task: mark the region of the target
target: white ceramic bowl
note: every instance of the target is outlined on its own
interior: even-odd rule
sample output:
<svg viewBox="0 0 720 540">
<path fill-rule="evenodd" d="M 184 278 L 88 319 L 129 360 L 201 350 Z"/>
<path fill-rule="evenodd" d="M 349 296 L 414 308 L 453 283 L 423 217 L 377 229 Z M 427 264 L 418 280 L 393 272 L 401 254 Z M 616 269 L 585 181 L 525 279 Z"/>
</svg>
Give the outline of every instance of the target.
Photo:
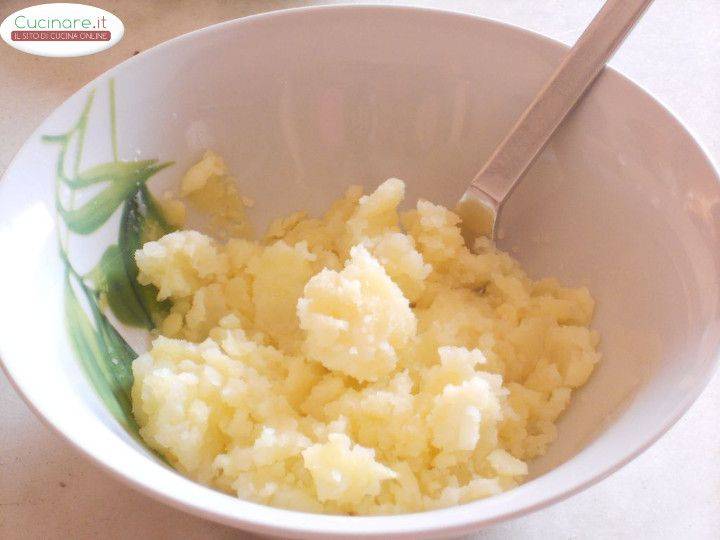
<svg viewBox="0 0 720 540">
<path fill-rule="evenodd" d="M 527 32 L 470 16 L 423 9 L 355 6 L 311 8 L 272 13 L 224 23 L 173 40 L 121 64 L 86 86 L 56 110 L 24 145 L 0 184 L 0 251 L 3 255 L 0 301 L 0 353 L 10 378 L 37 414 L 89 457 L 138 489 L 184 510 L 247 530 L 298 537 L 367 536 L 416 538 L 464 532 L 545 506 L 598 481 L 640 453 L 672 425 L 700 393 L 716 365 L 719 333 L 720 193 L 717 174 L 697 144 L 672 115 L 635 85 L 608 69 L 554 139 L 515 194 L 503 216 L 502 241 L 534 275 L 556 275 L 569 284 L 587 284 L 599 302 L 595 326 L 602 332 L 604 359 L 560 423 L 560 437 L 548 454 L 532 465 L 532 479 L 513 491 L 469 504 L 420 514 L 378 517 L 318 516 L 282 510 L 242 501 L 191 482 L 163 465 L 124 428 L 89 384 L 65 330 L 93 317 L 75 282 L 73 302 L 83 311 L 68 323 L 63 297 L 65 288 L 57 237 L 66 238 L 73 268 L 82 273 L 91 268 L 118 235 L 120 209 L 101 228 L 86 221 L 69 232 L 56 215 L 55 176 L 62 140 L 41 141 L 41 136 L 68 133 L 94 91 L 79 170 L 114 160 L 109 82 L 115 79 L 117 156 L 122 159 L 157 158 L 176 162 L 151 177 L 148 187 L 159 194 L 208 146 L 226 155 L 244 193 L 258 200 L 253 216 L 260 221 L 299 208 L 321 209 L 351 181 L 373 186 L 390 175 L 407 180 L 410 200 L 420 195 L 450 205 L 564 53 L 564 46 Z M 108 318 L 136 350 L 145 346 L 146 333 Z M 72 201 L 61 187 L 62 204 L 80 206 L 93 188 L 82 189 Z M 77 129 L 67 145 L 66 167 L 71 177 Z"/>
</svg>

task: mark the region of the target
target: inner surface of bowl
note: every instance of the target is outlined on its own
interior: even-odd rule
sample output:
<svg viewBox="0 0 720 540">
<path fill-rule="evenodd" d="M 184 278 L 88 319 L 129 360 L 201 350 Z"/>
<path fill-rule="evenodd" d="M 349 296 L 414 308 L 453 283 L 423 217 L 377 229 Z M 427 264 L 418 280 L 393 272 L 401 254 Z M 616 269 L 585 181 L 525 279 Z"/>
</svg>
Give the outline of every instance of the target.
<svg viewBox="0 0 720 540">
<path fill-rule="evenodd" d="M 392 175 L 406 180 L 408 202 L 420 197 L 451 206 L 513 121 L 558 62 L 564 47 L 526 32 L 469 16 L 408 8 L 356 7 L 296 10 L 235 21 L 181 37 L 121 65 L 87 86 L 56 111 L 21 151 L 0 186 L 0 246 L 17 254 L 0 289 L 12 309 L 0 309 L 0 347 L 6 367 L 20 390 L 43 417 L 91 456 L 150 492 L 224 522 L 267 532 L 346 534 L 344 518 L 320 516 L 305 524 L 300 514 L 262 507 L 199 487 L 168 470 L 112 416 L 89 385 L 66 334 L 63 304 L 63 265 L 57 254 L 54 185 L 59 148 L 40 136 L 67 133 L 81 116 L 93 91 L 82 155 L 83 168 L 113 160 L 114 146 L 119 160 L 156 159 L 173 164 L 153 174 L 147 185 L 156 195 L 175 185 L 184 171 L 209 147 L 225 156 L 243 194 L 257 200 L 250 217 L 262 228 L 272 218 L 301 208 L 319 213 L 352 182 L 371 188 Z M 608 70 L 550 143 L 501 215 L 500 245 L 515 255 L 534 277 L 555 276 L 567 285 L 587 285 L 598 302 L 595 326 L 601 333 L 603 360 L 561 420 L 559 436 L 547 455 L 531 464 L 532 481 L 501 496 L 414 517 L 363 518 L 363 534 L 415 533 L 445 528 L 451 533 L 531 509 L 572 492 L 619 466 L 660 436 L 698 395 L 714 366 L 718 337 L 718 190 L 716 174 L 698 147 L 672 116 L 634 85 Z M 91 235 L 70 235 L 79 271 L 91 270 L 117 235 L 123 216 L 116 215 Z M 147 346 L 147 333 L 112 321 L 136 352 Z M 31 329 L 39 329 L 47 339 L 32 340 Z"/>
</svg>

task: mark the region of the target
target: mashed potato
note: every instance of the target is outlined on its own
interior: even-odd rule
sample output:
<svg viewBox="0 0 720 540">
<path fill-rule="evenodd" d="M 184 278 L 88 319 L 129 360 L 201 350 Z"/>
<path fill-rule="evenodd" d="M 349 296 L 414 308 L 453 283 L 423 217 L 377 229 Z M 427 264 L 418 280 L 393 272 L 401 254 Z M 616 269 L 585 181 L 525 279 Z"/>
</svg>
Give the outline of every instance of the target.
<svg viewBox="0 0 720 540">
<path fill-rule="evenodd" d="M 458 217 L 446 208 L 421 200 L 413 211 L 397 212 L 404 195 L 404 182 L 391 178 L 366 197 L 354 186 L 320 219 L 298 213 L 274 222 L 261 242 L 236 237 L 222 243 L 194 231 L 177 231 L 145 245 L 136 254 L 140 282 L 157 286 L 160 299 L 169 299 L 173 305 L 149 351 L 134 361 L 133 406 L 143 439 L 186 476 L 248 500 L 305 511 L 350 514 L 402 513 L 442 507 L 496 494 L 516 486 L 528 474 L 527 461 L 544 453 L 556 436 L 555 421 L 569 403 L 572 390 L 585 384 L 599 358 L 597 334 L 588 328 L 594 304 L 587 290 L 563 288 L 554 279 L 530 280 L 514 260 L 483 238 L 469 251 L 460 234 Z M 220 158 L 210 153 L 190 171 L 185 190 L 202 190 L 211 174 L 227 174 Z"/>
</svg>

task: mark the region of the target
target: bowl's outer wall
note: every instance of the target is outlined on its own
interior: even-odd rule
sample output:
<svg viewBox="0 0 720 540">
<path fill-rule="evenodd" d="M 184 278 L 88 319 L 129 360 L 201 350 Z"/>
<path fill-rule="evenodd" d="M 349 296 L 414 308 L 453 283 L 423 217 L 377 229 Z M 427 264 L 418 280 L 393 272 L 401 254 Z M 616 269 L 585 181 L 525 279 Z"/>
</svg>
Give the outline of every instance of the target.
<svg viewBox="0 0 720 540">
<path fill-rule="evenodd" d="M 0 352 L 15 383 L 40 415 L 93 457 L 147 491 L 200 514 L 254 530 L 287 535 L 347 534 L 408 535 L 459 532 L 542 506 L 612 471 L 657 438 L 699 394 L 714 367 L 718 338 L 718 184 L 711 164 L 675 119 L 633 84 L 608 70 L 561 129 L 515 193 L 502 214 L 501 245 L 515 254 L 535 277 L 552 275 L 569 284 L 587 285 L 598 301 L 596 326 L 602 335 L 603 361 L 561 422 L 559 441 L 532 467 L 534 476 L 551 471 L 507 494 L 456 508 L 410 516 L 352 519 L 329 516 L 308 517 L 239 501 L 189 482 L 156 462 L 115 423 L 88 386 L 69 350 L 60 311 L 60 265 L 56 257 L 51 186 L 55 153 L 33 136 L 17 157 L 0 186 L 0 248 L 18 255 L 6 268 L 0 292 L 14 310 L 0 309 Z M 562 56 L 563 47 L 526 32 L 468 16 L 416 9 L 355 7 L 296 10 L 231 22 L 185 36 L 122 64 L 90 85 L 98 91 L 85 149 L 86 166 L 108 159 L 106 89 L 109 76 L 116 80 L 119 155 L 125 159 L 153 157 L 177 162 L 150 183 L 156 194 L 169 187 L 206 147 L 225 155 L 243 193 L 258 201 L 251 213 L 261 227 L 274 217 L 303 207 L 319 213 L 352 182 L 371 188 L 390 175 L 407 180 L 409 201 L 422 197 L 450 205 Z M 60 107 L 41 127 L 38 134 L 65 132 L 83 104 L 87 88 Z M 80 249 L 90 266 L 99 257 L 110 237 L 85 238 Z M 38 327 L 44 339 L 32 339 Z M 137 346 L 143 339 L 127 334 Z"/>
</svg>

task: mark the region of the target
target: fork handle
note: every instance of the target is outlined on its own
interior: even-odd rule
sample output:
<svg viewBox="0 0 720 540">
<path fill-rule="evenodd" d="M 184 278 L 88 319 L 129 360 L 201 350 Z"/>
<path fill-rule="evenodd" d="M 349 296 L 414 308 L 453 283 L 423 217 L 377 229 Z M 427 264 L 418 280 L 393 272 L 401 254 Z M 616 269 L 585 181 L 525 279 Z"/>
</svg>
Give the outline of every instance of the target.
<svg viewBox="0 0 720 540">
<path fill-rule="evenodd" d="M 473 180 L 471 186 L 492 199 L 496 207 L 501 205 L 525 172 L 539 154 L 562 121 L 574 106 L 653 0 L 607 0 L 600 10 L 538 94 L 517 121 Z"/>
</svg>

